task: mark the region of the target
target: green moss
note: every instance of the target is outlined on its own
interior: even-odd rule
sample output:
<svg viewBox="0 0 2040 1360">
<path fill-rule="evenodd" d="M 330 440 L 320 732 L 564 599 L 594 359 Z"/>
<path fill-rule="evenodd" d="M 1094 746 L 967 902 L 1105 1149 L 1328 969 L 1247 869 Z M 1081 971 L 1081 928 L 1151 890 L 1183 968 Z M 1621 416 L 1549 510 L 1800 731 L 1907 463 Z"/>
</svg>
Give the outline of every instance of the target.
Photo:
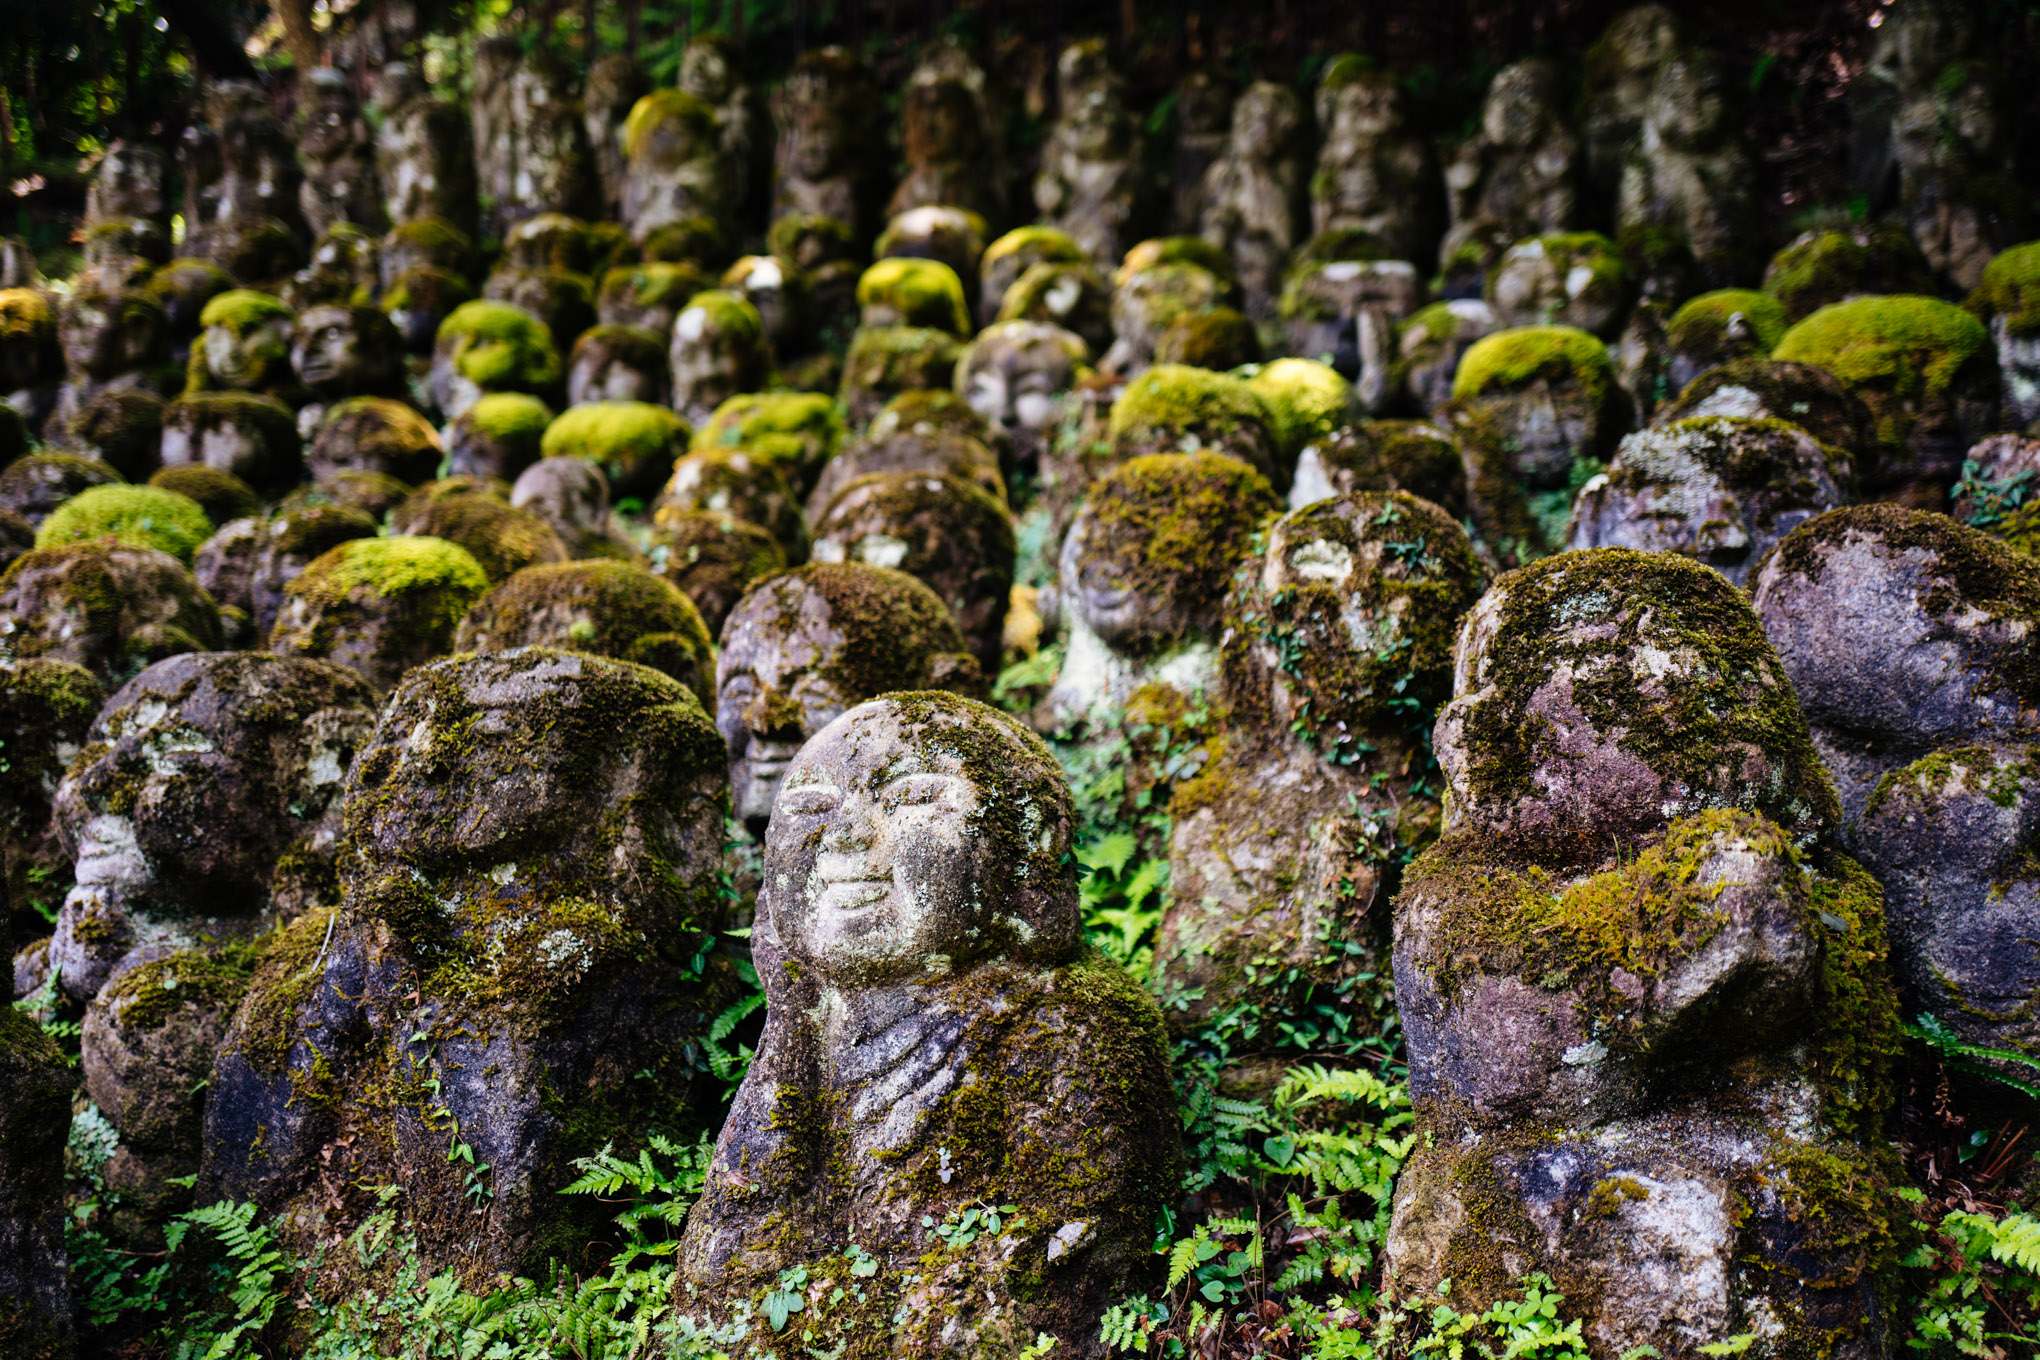
<svg viewBox="0 0 2040 1360">
<path fill-rule="evenodd" d="M 716 448 L 743 449 L 778 465 L 790 481 L 808 485 L 835 454 L 847 436 L 841 409 L 834 399 L 824 394 L 796 392 L 738 394 L 722 403 L 691 439 L 692 452 Z"/>
<path fill-rule="evenodd" d="M 691 600 L 668 581 L 620 561 L 593 560 L 531 567 L 517 572 L 475 607 L 462 627 L 460 646 L 488 650 L 525 645 L 544 645 L 637 663 L 659 670 L 693 689 L 706 709 L 714 706 L 715 648 L 703 619 Z"/>
<path fill-rule="evenodd" d="M 224 949 L 208 952 L 185 950 L 141 964 L 118 975 L 102 992 L 102 1001 L 124 1034 L 135 1035 L 156 1031 L 181 1008 L 191 1006 L 203 1011 L 220 1012 L 233 1007 L 245 990 L 254 961 L 252 949 Z"/>
<path fill-rule="evenodd" d="M 0 340 L 11 344 L 52 342 L 56 336 L 57 316 L 51 300 L 53 295 L 35 287 L 0 290 Z"/>
<path fill-rule="evenodd" d="M 1319 88 L 1334 90 L 1357 84 L 1375 75 L 1381 69 L 1373 58 L 1360 54 L 1345 52 L 1333 56 L 1325 65 L 1319 77 Z"/>
<path fill-rule="evenodd" d="M 643 150 L 647 140 L 663 128 L 678 127 L 688 136 L 700 142 L 712 141 L 715 134 L 715 116 L 712 110 L 699 99 L 677 88 L 663 88 L 646 95 L 634 104 L 626 118 L 620 140 L 625 158 L 636 158 Z"/>
<path fill-rule="evenodd" d="M 947 330 L 905 326 L 860 327 L 853 336 L 845 358 L 840 397 L 855 418 L 858 404 L 870 405 L 873 396 L 885 399 L 899 392 L 915 388 L 949 388 L 962 347 L 956 337 Z"/>
<path fill-rule="evenodd" d="M 397 224 L 385 238 L 384 251 L 398 252 L 441 269 L 459 274 L 464 273 L 473 256 L 474 244 L 469 236 L 449 220 L 433 215 Z"/>
<path fill-rule="evenodd" d="M 501 303 L 480 300 L 463 304 L 442 320 L 435 345 L 463 377 L 485 389 L 545 390 L 560 381 L 561 361 L 546 326 L 523 309 Z"/>
<path fill-rule="evenodd" d="M 771 253 L 802 268 L 812 268 L 827 261 L 852 259 L 856 253 L 855 230 L 843 220 L 824 214 L 789 214 L 774 220 L 768 232 L 768 245 Z"/>
<path fill-rule="evenodd" d="M 715 282 L 694 265 L 678 262 L 654 262 L 611 269 L 603 276 L 599 293 L 603 311 L 626 304 L 636 308 L 679 307 L 698 294 L 713 289 Z"/>
<path fill-rule="evenodd" d="M 1244 429 L 1257 438 L 1268 438 L 1275 423 L 1264 401 L 1245 380 L 1194 366 L 1158 364 L 1132 380 L 1112 405 L 1108 423 L 1108 436 L 1121 453 L 1152 451 L 1156 444 L 1221 446 Z"/>
<path fill-rule="evenodd" d="M 432 266 L 414 266 L 405 270 L 382 295 L 380 304 L 386 313 L 414 311 L 445 314 L 472 300 L 475 296 L 473 287 L 467 279 L 453 271 Z"/>
<path fill-rule="evenodd" d="M 292 309 L 279 298 L 267 293 L 243 289 L 236 289 L 216 296 L 207 303 L 200 316 L 200 324 L 205 327 L 221 326 L 239 337 L 263 323 L 278 320 L 288 322 L 294 315 Z"/>
<path fill-rule="evenodd" d="M 213 527 L 199 503 L 189 497 L 152 487 L 112 485 L 90 488 L 60 505 L 37 530 L 36 547 L 47 548 L 106 537 L 130 546 L 156 548 L 188 565 L 197 546 L 211 536 Z"/>
<path fill-rule="evenodd" d="M 858 278 L 856 297 L 869 325 L 899 325 L 940 328 L 960 337 L 968 336 L 972 329 L 961 283 L 953 268 L 936 260 L 917 258 L 881 258 Z"/>
<path fill-rule="evenodd" d="M 1558 758 L 1555 729 L 1532 716 L 1532 698 L 1562 667 L 1578 678 L 1569 691 L 1585 722 L 1683 794 L 1689 808 L 1735 806 L 1764 813 L 1797 836 L 1818 835 L 1839 822 L 1839 801 L 1815 753 L 1792 687 L 1746 598 L 1716 571 L 1677 555 L 1596 548 L 1552 557 L 1510 573 L 1494 585 L 1501 602 L 1481 664 L 1493 685 L 1465 714 L 1457 791 L 1489 808 L 1504 805 L 1533 792 L 1535 772 Z M 1632 660 L 1639 647 L 1680 657 L 1679 682 L 1660 685 Z M 1744 770 L 1758 751 L 1777 772 L 1774 778 L 1754 783 Z"/>
<path fill-rule="evenodd" d="M 148 486 L 185 497 L 196 503 L 212 525 L 218 526 L 259 513 L 260 503 L 252 487 L 231 473 L 204 465 L 159 468 L 149 479 Z"/>
<path fill-rule="evenodd" d="M 461 418 L 466 425 L 484 438 L 500 444 L 530 444 L 539 442 L 554 419 L 553 413 L 543 400 L 526 393 L 502 392 L 486 394 L 476 401 Z"/>
<path fill-rule="evenodd" d="M 1788 327 L 1783 306 L 1771 295 L 1750 290 L 1726 289 L 1703 294 L 1682 305 L 1667 325 L 1667 341 L 1671 348 L 1704 364 L 1722 362 L 1748 350 L 1768 355 L 1778 344 Z M 1749 345 L 1738 349 L 1727 342 L 1727 330 L 1731 320 L 1739 315 L 1754 334 Z"/>
<path fill-rule="evenodd" d="M 1085 506 L 1092 528 L 1085 546 L 1086 558 L 1108 566 L 1107 574 L 1139 596 L 1171 599 L 1183 617 L 1214 619 L 1235 567 L 1245 557 L 1252 534 L 1282 506 L 1265 477 L 1242 460 L 1209 452 L 1136 456 L 1105 473 L 1091 486 Z"/>
<path fill-rule="evenodd" d="M 578 457 L 600 466 L 618 494 L 641 494 L 647 485 L 662 481 L 692 436 L 687 422 L 669 408 L 643 402 L 607 401 L 586 403 L 566 410 L 547 427 L 541 445 L 543 457 Z"/>
<path fill-rule="evenodd" d="M 1779 251 L 1768 264 L 1761 288 L 1779 300 L 1789 319 L 1796 321 L 1825 306 L 1862 294 L 1913 294 L 1933 291 L 1932 273 L 1919 247 L 1902 224 L 1884 223 L 1851 232 L 1829 231 L 1806 233 Z"/>
<path fill-rule="evenodd" d="M 439 452 L 441 445 L 436 429 L 420 412 L 406 403 L 394 399 L 368 396 L 343 399 L 329 407 L 321 427 L 322 431 L 345 425 L 352 454 L 363 462 L 389 467 L 402 467 L 417 463 L 424 454 Z"/>
<path fill-rule="evenodd" d="M 1962 365 L 1988 345 L 1988 335 L 1974 317 L 1955 305 L 1925 296 L 1864 297 L 1827 306 L 1792 327 L 1779 343 L 1773 358 L 1821 365 L 1852 387 L 1875 385 L 1905 394 L 1933 395 L 1946 389 Z"/>
<path fill-rule="evenodd" d="M 647 235 L 640 251 L 648 263 L 680 264 L 712 267 L 729 258 L 728 240 L 722 226 L 710 217 L 695 215 L 659 226 Z"/>
<path fill-rule="evenodd" d="M 2012 246 L 1996 255 L 1985 268 L 1978 284 L 1965 303 L 1967 308 L 1985 320 L 2002 319 L 2009 334 L 2022 337 L 2040 334 L 2040 241 Z"/>
<path fill-rule="evenodd" d="M 1328 436 L 1357 417 L 1358 408 L 1352 386 L 1331 366 L 1308 359 L 1282 358 L 1262 366 L 1248 378 L 1248 385 L 1262 400 L 1269 414 L 1272 431 L 1285 456 L 1293 459 L 1305 445 Z"/>
<path fill-rule="evenodd" d="M 1179 313 L 1163 329 L 1155 344 L 1155 362 L 1185 364 L 1217 370 L 1230 369 L 1259 360 L 1261 350 L 1258 333 L 1250 318 L 1231 307 L 1201 307 Z"/>
<path fill-rule="evenodd" d="M 522 569 L 563 559 L 567 553 L 554 532 L 544 521 L 526 511 L 514 509 L 495 497 L 467 490 L 433 496 L 429 488 L 415 494 L 392 518 L 404 533 L 439 540 L 465 548 L 491 582 L 497 582 Z"/>
<path fill-rule="evenodd" d="M 763 322 L 754 305 L 740 294 L 718 289 L 712 289 L 696 294 L 690 298 L 682 315 L 699 310 L 705 315 L 709 325 L 717 335 L 727 337 L 748 349 L 761 350 L 765 344 Z"/>
<path fill-rule="evenodd" d="M 1605 345 L 1593 335 L 1573 327 L 1543 326 L 1502 330 L 1476 341 L 1464 354 L 1455 375 L 1452 396 L 1458 400 L 1502 390 L 1516 390 L 1538 379 L 1578 386 L 1590 406 L 1599 409 L 1616 381 L 1614 366 Z"/>
<path fill-rule="evenodd" d="M 1048 261 L 1071 263 L 1086 263 L 1088 258 L 1072 237 L 1060 229 L 1038 224 L 1015 228 L 994 240 L 986 247 L 981 258 L 981 268 L 988 274 L 1008 258 L 1019 257 L 1030 264 Z"/>
<path fill-rule="evenodd" d="M 1127 251 L 1113 278 L 1114 287 L 1123 285 L 1135 275 L 1157 266 L 1187 264 L 1203 268 L 1229 285 L 1235 277 L 1231 256 L 1224 249 L 1196 236 L 1172 236 L 1146 240 L 1138 243 Z"/>
<path fill-rule="evenodd" d="M 458 545 L 430 537 L 398 536 L 349 540 L 313 561 L 288 587 L 292 595 L 332 605 L 357 591 L 381 598 L 443 595 L 443 613 L 448 630 L 488 588 L 488 577 L 472 555 Z"/>
</svg>

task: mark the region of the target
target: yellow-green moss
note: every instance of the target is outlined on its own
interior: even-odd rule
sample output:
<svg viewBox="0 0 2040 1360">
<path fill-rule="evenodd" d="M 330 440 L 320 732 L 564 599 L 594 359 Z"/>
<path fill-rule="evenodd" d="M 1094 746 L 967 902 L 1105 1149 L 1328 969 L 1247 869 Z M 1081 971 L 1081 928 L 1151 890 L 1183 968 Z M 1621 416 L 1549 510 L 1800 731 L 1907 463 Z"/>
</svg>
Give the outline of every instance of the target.
<svg viewBox="0 0 2040 1360">
<path fill-rule="evenodd" d="M 56 334 L 57 318 L 51 294 L 36 288 L 0 289 L 0 339 L 12 343 L 27 341 L 38 342 L 53 340 Z"/>
<path fill-rule="evenodd" d="M 1172 264 L 1191 264 L 1203 268 L 1228 284 L 1235 278 L 1231 256 L 1223 249 L 1197 236 L 1172 236 L 1145 240 L 1136 244 L 1127 251 L 1113 277 L 1115 287 L 1124 284 L 1136 274 L 1157 266 Z"/>
<path fill-rule="evenodd" d="M 384 250 L 400 250 L 415 255 L 420 261 L 458 273 L 463 271 L 472 257 L 474 243 L 469 236 L 449 220 L 433 215 L 395 225 L 385 239 Z"/>
<path fill-rule="evenodd" d="M 1577 383 L 1591 407 L 1598 410 L 1617 377 L 1605 344 L 1584 330 L 1562 326 L 1538 326 L 1499 331 L 1475 342 L 1462 357 L 1454 378 L 1453 399 L 1474 397 L 1498 390 L 1515 390 L 1539 378 L 1556 383 Z"/>
<path fill-rule="evenodd" d="M 693 297 L 714 287 L 714 282 L 699 268 L 685 262 L 659 261 L 613 268 L 603 275 L 599 292 L 600 301 L 604 309 L 628 304 L 637 307 L 679 307 Z"/>
<path fill-rule="evenodd" d="M 980 266 L 988 272 L 1001 261 L 1016 255 L 1024 255 L 1030 263 L 1049 261 L 1084 263 L 1088 258 L 1072 237 L 1060 229 L 1043 225 L 1029 225 L 1016 228 L 1004 234 L 985 247 Z"/>
<path fill-rule="evenodd" d="M 553 413 L 543 400 L 529 394 L 504 392 L 484 395 L 472 405 L 462 418 L 467 425 L 486 439 L 503 443 L 539 441 L 554 419 Z"/>
<path fill-rule="evenodd" d="M 186 497 L 198 504 L 212 525 L 218 526 L 259 513 L 260 503 L 254 491 L 240 478 L 227 471 L 203 465 L 159 468 L 149 479 L 148 486 Z"/>
<path fill-rule="evenodd" d="M 1780 250 L 1768 264 L 1761 288 L 1781 302 L 1789 319 L 1798 320 L 1820 308 L 1858 294 L 1925 293 L 1933 287 L 1932 273 L 1917 243 L 1901 224 L 1883 223 L 1851 232 L 1829 231 L 1807 233 Z"/>
<path fill-rule="evenodd" d="M 1849 388 L 1870 387 L 1906 398 L 1932 398 L 1946 391 L 1963 365 L 1990 344 L 1982 323 L 1961 308 L 1930 296 L 1903 295 L 1858 298 L 1824 307 L 1791 328 L 1780 341 L 1772 357 L 1826 367 Z"/>
<path fill-rule="evenodd" d="M 1752 290 L 1724 289 L 1699 295 L 1682 305 L 1667 325 L 1667 342 L 1673 350 L 1693 357 L 1704 363 L 1722 361 L 1734 356 L 1724 341 L 1730 320 L 1739 314 L 1754 332 L 1753 350 L 1768 355 L 1785 335 L 1788 325 L 1783 305 L 1770 295 Z"/>
<path fill-rule="evenodd" d="M 2002 319 L 2010 335 L 2029 336 L 2040 332 L 2040 241 L 2011 246 L 1997 255 L 1987 265 L 1977 286 L 1971 293 L 1965 305 L 1973 312 L 1986 320 Z"/>
<path fill-rule="evenodd" d="M 1150 368 L 1128 384 L 1111 408 L 1107 432 L 1115 445 L 1140 437 L 1196 436 L 1208 443 L 1247 426 L 1266 434 L 1275 422 L 1260 395 L 1243 379 L 1197 367 L 1163 364 Z"/>
<path fill-rule="evenodd" d="M 1171 319 L 1156 341 L 1154 355 L 1157 363 L 1178 363 L 1213 369 L 1229 369 L 1257 361 L 1261 353 L 1258 333 L 1251 319 L 1233 307 L 1213 306 L 1183 311 Z"/>
<path fill-rule="evenodd" d="M 238 336 L 267 321 L 279 319 L 288 320 L 293 316 L 292 309 L 279 298 L 267 293 L 244 289 L 235 289 L 212 298 L 200 314 L 200 324 L 205 327 L 223 326 Z"/>
<path fill-rule="evenodd" d="M 1262 366 L 1247 379 L 1249 388 L 1261 398 L 1269 416 L 1271 428 L 1285 456 L 1292 458 L 1305 446 L 1350 422 L 1358 413 L 1353 387 L 1331 366 L 1309 359 L 1281 358 Z"/>
<path fill-rule="evenodd" d="M 847 430 L 837 401 L 825 394 L 797 392 L 744 393 L 724 401 L 692 438 L 691 451 L 703 451 L 715 448 L 742 448 L 779 465 L 790 479 L 811 482 L 844 441 Z"/>
<path fill-rule="evenodd" d="M 587 403 L 566 410 L 547 427 L 540 446 L 543 457 L 579 457 L 601 468 L 619 495 L 638 495 L 660 482 L 689 443 L 691 431 L 686 421 L 669 408 L 644 402 L 604 401 Z"/>
<path fill-rule="evenodd" d="M 60 505 L 37 530 L 36 547 L 48 548 L 106 537 L 130 546 L 156 548 L 189 565 L 196 547 L 212 535 L 213 527 L 199 503 L 187 496 L 153 487 L 121 485 L 109 485 L 90 488 Z"/>
<path fill-rule="evenodd" d="M 713 111 L 699 99 L 675 87 L 652 91 L 638 100 L 626 116 L 621 140 L 624 156 L 632 159 L 639 154 L 648 138 L 660 128 L 670 125 L 682 125 L 690 136 L 703 141 L 714 138 L 715 118 Z"/>
<path fill-rule="evenodd" d="M 716 333 L 739 338 L 748 348 L 761 348 L 765 343 L 762 319 L 754 305 L 740 294 L 719 289 L 711 289 L 696 294 L 689 299 L 682 314 L 698 309 L 704 312 Z"/>
<path fill-rule="evenodd" d="M 867 317 L 880 313 L 870 324 L 933 327 L 943 329 L 962 338 L 972 330 L 960 279 L 949 265 L 926 258 L 894 258 L 881 259 L 861 274 L 855 294 Z"/>
<path fill-rule="evenodd" d="M 549 388 L 561 377 L 561 361 L 548 329 L 541 321 L 519 307 L 479 299 L 459 306 L 443 320 L 437 334 L 437 349 L 448 355 L 459 374 L 485 389 L 513 388 L 521 390 Z"/>
</svg>

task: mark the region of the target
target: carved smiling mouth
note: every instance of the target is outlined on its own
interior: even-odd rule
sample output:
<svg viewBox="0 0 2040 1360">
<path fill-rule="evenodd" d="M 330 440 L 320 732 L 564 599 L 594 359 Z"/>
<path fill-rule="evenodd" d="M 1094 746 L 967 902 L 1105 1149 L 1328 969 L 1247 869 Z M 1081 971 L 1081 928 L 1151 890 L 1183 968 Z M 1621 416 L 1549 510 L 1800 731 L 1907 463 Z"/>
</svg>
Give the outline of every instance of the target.
<svg viewBox="0 0 2040 1360">
<path fill-rule="evenodd" d="M 891 878 L 860 877 L 824 879 L 820 902 L 821 909 L 835 915 L 853 916 L 865 913 L 885 900 L 891 893 L 893 886 Z"/>
</svg>

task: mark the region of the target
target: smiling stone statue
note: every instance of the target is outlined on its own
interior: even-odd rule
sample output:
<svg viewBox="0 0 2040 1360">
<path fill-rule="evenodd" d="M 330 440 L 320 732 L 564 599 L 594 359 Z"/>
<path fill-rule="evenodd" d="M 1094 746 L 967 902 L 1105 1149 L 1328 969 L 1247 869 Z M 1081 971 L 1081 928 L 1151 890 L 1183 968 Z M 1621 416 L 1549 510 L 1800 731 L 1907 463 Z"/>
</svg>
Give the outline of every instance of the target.
<svg viewBox="0 0 2040 1360">
<path fill-rule="evenodd" d="M 945 692 L 891 695 L 847 711 L 810 740 L 787 769 L 769 833 L 754 952 L 770 1005 L 759 1050 L 719 1141 L 704 1196 L 688 1220 L 675 1299 L 683 1309 L 733 1317 L 747 1298 L 816 1283 L 802 1321 L 817 1347 L 883 1330 L 874 1354 L 1008 1356 L 1053 1335 L 1060 1355 L 1103 1356 L 1097 1319 L 1143 1267 L 1154 1215 L 1175 1189 L 1178 1157 L 1160 1016 L 1134 982 L 1083 945 L 1070 852 L 1073 818 L 1069 789 L 1047 748 L 1006 715 Z"/>
</svg>

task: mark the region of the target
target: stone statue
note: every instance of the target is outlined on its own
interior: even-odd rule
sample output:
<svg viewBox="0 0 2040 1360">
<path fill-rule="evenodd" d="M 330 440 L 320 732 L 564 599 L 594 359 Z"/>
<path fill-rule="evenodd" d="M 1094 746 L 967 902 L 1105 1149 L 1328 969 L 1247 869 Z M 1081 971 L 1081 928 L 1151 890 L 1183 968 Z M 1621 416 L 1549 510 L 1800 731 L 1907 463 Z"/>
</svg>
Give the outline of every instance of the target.
<svg viewBox="0 0 2040 1360">
<path fill-rule="evenodd" d="M 467 110 L 456 102 L 435 97 L 410 63 L 394 61 L 382 70 L 373 98 L 382 118 L 376 132 L 377 168 L 387 217 L 395 225 L 430 219 L 445 221 L 470 237 L 477 228 L 475 141 Z"/>
<path fill-rule="evenodd" d="M 715 118 L 717 138 L 729 184 L 730 201 L 740 223 L 747 227 L 763 219 L 771 177 L 774 141 L 770 119 L 753 88 L 742 80 L 734 68 L 735 54 L 730 42 L 720 34 L 704 34 L 691 39 L 682 55 L 678 87 L 710 108 Z"/>
<path fill-rule="evenodd" d="M 1114 270 L 1126 250 L 1142 237 L 1147 195 L 1141 163 L 1141 132 L 1138 120 L 1127 105 L 1123 81 L 1111 68 L 1102 42 L 1090 39 L 1067 47 L 1058 60 L 1061 111 L 1050 132 L 1033 188 L 1035 205 L 1043 221 L 1073 237 L 1100 271 Z"/>
<path fill-rule="evenodd" d="M 1201 235 L 1230 255 L 1248 315 L 1260 322 L 1272 319 L 1289 256 L 1300 243 L 1307 205 L 1305 119 L 1302 103 L 1286 86 L 1264 81 L 1250 86 L 1235 104 L 1227 151 L 1207 172 Z"/>
<path fill-rule="evenodd" d="M 1573 1282 L 1587 1344 L 1610 1355 L 1645 1346 L 1690 1355 L 1696 1339 L 1778 1326 L 1821 1337 L 1834 1354 L 1880 1354 L 1886 1345 L 1881 1279 L 1860 1244 L 1889 1231 L 1878 1161 L 1898 1031 L 1877 882 L 1832 845 L 1839 809 L 1784 670 L 1741 593 L 1716 572 L 1675 554 L 1603 549 L 1554 556 L 1501 578 L 1462 624 L 1454 660 L 1455 694 L 1436 724 L 1436 749 L 1446 784 L 1444 835 L 1411 864 L 1395 905 L 1394 982 L 1408 1049 L 1420 1147 L 1400 1174 L 1386 1247 L 1388 1287 L 1399 1300 L 1431 1299 L 1448 1272 L 1456 1308 L 1481 1307 L 1534 1270 Z"/>
<path fill-rule="evenodd" d="M 866 63 L 844 48 L 828 47 L 801 54 L 783 87 L 772 98 L 772 113 L 779 132 L 774 165 L 773 220 L 796 215 L 824 215 L 848 225 L 856 242 L 872 239 L 883 192 L 877 181 L 879 151 L 883 144 L 875 123 L 879 100 Z"/>
<path fill-rule="evenodd" d="M 548 212 L 580 217 L 594 217 L 601 203 L 601 183 L 580 105 L 564 68 L 542 51 L 525 57 L 514 37 L 499 36 L 480 40 L 474 54 L 474 155 L 479 193 L 493 203 L 491 225 L 498 234 L 527 217 Z"/>
<path fill-rule="evenodd" d="M 769 994 L 766 1032 L 719 1142 L 705 1192 L 683 1235 L 675 1304 L 717 1315 L 798 1265 L 823 1288 L 861 1281 L 872 1310 L 818 1306 L 802 1319 L 819 1343 L 884 1326 L 887 1354 L 915 1357 L 1006 1352 L 1051 1335 L 1075 1356 L 1102 1357 L 1096 1319 L 1145 1267 L 1155 1213 L 1175 1191 L 1178 1157 L 1166 1054 L 1154 1005 L 1124 973 L 1083 947 L 1069 858 L 1074 812 L 1059 766 L 1038 740 L 1005 715 L 956 696 L 916 692 L 862 704 L 828 724 L 788 765 L 768 836 L 754 953 Z M 952 1247 L 934 1229 L 970 1205 L 1011 1205 L 995 1229 Z"/>
<path fill-rule="evenodd" d="M 960 42 L 945 38 L 927 48 L 907 81 L 902 108 L 902 138 L 907 174 L 894 190 L 885 212 L 889 218 L 922 206 L 950 206 L 974 212 L 987 223 L 998 223 L 1004 216 L 1003 126 L 990 100 L 985 73 Z"/>
<path fill-rule="evenodd" d="M 1450 292 L 1453 280 L 1471 274 L 1477 278 L 1507 246 L 1524 237 L 1565 230 L 1576 224 L 1579 139 L 1564 118 L 1558 70 L 1549 61 L 1533 58 L 1508 66 L 1492 80 L 1485 102 L 1480 130 L 1455 154 L 1444 172 L 1451 223 L 1441 249 L 1441 265 Z"/>
<path fill-rule="evenodd" d="M 1752 270 L 1757 223 L 1755 169 L 1734 114 L 1733 87 L 1716 57 L 1694 51 L 1668 59 L 1658 70 L 1645 111 L 1637 149 L 1623 164 L 1617 209 L 1617 226 L 1626 231 L 1659 228 L 1685 238 L 1707 284 L 1719 288 L 1743 282 Z"/>
<path fill-rule="evenodd" d="M 312 236 L 324 236 L 336 223 L 351 223 L 370 233 L 380 233 L 387 224 L 376 157 L 376 139 L 343 72 L 323 66 L 308 73 L 306 91 L 298 112 L 297 144 L 304 177 L 298 189 L 301 214 Z"/>
<path fill-rule="evenodd" d="M 1411 128 L 1401 84 L 1389 73 L 1373 68 L 1358 57 L 1344 56 L 1329 62 L 1320 78 L 1314 102 L 1321 139 L 1310 185 L 1312 235 L 1348 228 L 1368 232 L 1378 239 L 1386 258 L 1427 264 L 1436 257 L 1443 194 L 1436 157 L 1429 141 Z"/>
</svg>

